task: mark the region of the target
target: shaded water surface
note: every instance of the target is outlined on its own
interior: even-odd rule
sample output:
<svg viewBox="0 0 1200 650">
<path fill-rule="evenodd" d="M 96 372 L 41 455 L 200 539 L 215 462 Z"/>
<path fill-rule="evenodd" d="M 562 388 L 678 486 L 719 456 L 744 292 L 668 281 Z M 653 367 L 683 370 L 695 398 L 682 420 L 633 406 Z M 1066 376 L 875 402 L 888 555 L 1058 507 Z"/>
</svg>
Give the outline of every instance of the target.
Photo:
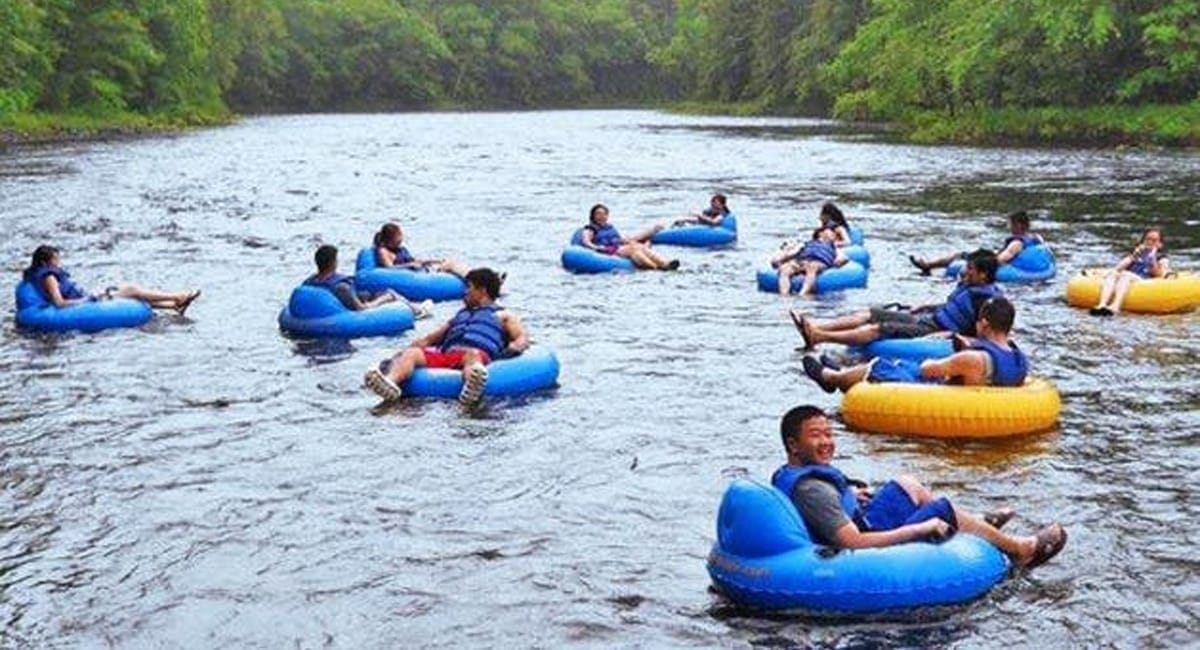
<svg viewBox="0 0 1200 650">
<path fill-rule="evenodd" d="M 0 645 L 169 647 L 648 646 L 1178 647 L 1200 642 L 1197 541 L 1200 417 L 1198 315 L 1091 319 L 1063 302 L 1066 271 L 1111 262 L 1146 224 L 1162 223 L 1176 267 L 1200 267 L 1200 157 L 1193 153 L 919 147 L 887 144 L 820 121 L 689 117 L 616 111 L 272 117 L 175 137 L 7 151 L 0 155 L 0 251 L 11 286 L 36 244 L 55 242 L 78 281 L 95 289 L 117 280 L 205 290 L 186 318 L 163 316 L 141 330 L 55 337 L 20 334 L 7 317 L 0 338 Z M 1051 284 L 1014 288 L 1020 340 L 1064 396 L 1061 426 L 1049 434 L 995 443 L 934 442 L 839 431 L 840 463 L 873 481 L 909 470 L 978 510 L 1009 501 L 1020 509 L 1016 531 L 1060 519 L 1072 533 L 1064 555 L 1030 575 L 1010 580 L 978 602 L 891 621 L 838 621 L 758 616 L 731 607 L 709 592 L 704 566 L 721 492 L 734 475 L 765 477 L 782 460 L 776 420 L 796 403 L 839 404 L 803 379 L 785 308 L 797 303 L 820 317 L 885 301 L 938 301 L 950 285 L 913 274 L 903 256 L 999 243 L 1004 213 L 1020 207 L 1042 210 L 1035 226 L 1055 244 L 1063 273 Z M 399 217 L 417 255 L 452 255 L 509 272 L 505 304 L 521 314 L 538 342 L 556 348 L 563 363 L 559 389 L 463 417 L 452 403 L 414 402 L 381 411 L 360 384 L 365 366 L 453 313 L 448 303 L 406 337 L 314 346 L 280 337 L 274 318 L 322 241 L 340 246 L 344 271 L 382 221 Z M 702 207 L 713 190 L 728 193 L 742 229 L 738 247 L 722 251 L 674 250 L 684 265 L 679 273 L 575 278 L 557 265 L 562 244 L 595 202 L 604 201 L 625 231 Z M 874 262 L 869 288 L 806 302 L 755 292 L 753 271 L 782 240 L 810 227 L 822 200 L 836 199 L 866 231 Z M 13 313 L 12 292 L 3 291 L 0 312 Z"/>
</svg>

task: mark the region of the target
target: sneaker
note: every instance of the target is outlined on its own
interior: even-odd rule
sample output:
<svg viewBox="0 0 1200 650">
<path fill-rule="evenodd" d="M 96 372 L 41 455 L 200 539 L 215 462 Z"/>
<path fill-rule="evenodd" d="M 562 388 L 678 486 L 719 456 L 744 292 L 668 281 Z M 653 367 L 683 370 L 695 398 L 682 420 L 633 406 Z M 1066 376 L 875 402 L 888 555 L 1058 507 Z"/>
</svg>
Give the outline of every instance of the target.
<svg viewBox="0 0 1200 650">
<path fill-rule="evenodd" d="M 385 401 L 398 401 L 402 396 L 402 391 L 393 381 L 378 368 L 369 368 L 364 375 L 364 384 Z"/>
<path fill-rule="evenodd" d="M 431 317 L 434 304 L 431 299 L 427 299 L 413 307 L 414 317 L 419 320 Z"/>
<path fill-rule="evenodd" d="M 488 376 L 488 371 L 487 367 L 480 363 L 475 363 L 468 367 L 466 379 L 458 398 L 459 402 L 464 406 L 469 407 L 473 407 L 479 404 L 482 399 Z"/>
</svg>

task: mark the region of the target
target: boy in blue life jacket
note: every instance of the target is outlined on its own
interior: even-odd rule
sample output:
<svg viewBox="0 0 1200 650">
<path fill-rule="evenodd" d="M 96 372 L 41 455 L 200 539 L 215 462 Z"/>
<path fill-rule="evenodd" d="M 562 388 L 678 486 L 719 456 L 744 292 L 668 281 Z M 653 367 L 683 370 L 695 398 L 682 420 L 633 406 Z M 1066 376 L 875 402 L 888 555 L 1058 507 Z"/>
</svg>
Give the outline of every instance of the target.
<svg viewBox="0 0 1200 650">
<path fill-rule="evenodd" d="M 795 309 L 789 312 L 804 341 L 804 348 L 809 351 L 817 344 L 828 342 L 850 345 L 864 345 L 881 338 L 916 338 L 943 332 L 974 336 L 979 307 L 988 299 L 1002 295 L 1002 291 L 995 283 L 995 275 L 998 267 L 997 258 L 992 251 L 981 249 L 969 254 L 962 278 L 948 297 L 945 303 L 898 309 L 875 307 L 823 323 L 813 322 Z"/>
<path fill-rule="evenodd" d="M 476 268 L 466 274 L 467 289 L 463 298 L 464 306 L 455 316 L 378 366 L 367 370 L 364 379 L 365 385 L 387 402 L 402 398 L 400 386 L 418 367 L 462 369 L 463 385 L 459 397 L 459 402 L 468 407 L 475 407 L 482 398 L 488 377 L 487 366 L 492 360 L 518 354 L 528 349 L 530 342 L 519 317 L 494 302 L 499 295 L 501 283 L 499 275 L 489 268 Z"/>
<path fill-rule="evenodd" d="M 1067 540 L 1066 530 L 1058 523 L 1043 527 L 1035 536 L 1012 536 L 999 530 L 1015 514 L 1009 508 L 978 517 L 954 505 L 947 498 L 936 496 L 912 476 L 902 476 L 886 483 L 873 495 L 864 483 L 850 479 L 832 465 L 835 449 L 832 427 L 822 410 L 814 406 L 798 406 L 787 412 L 781 420 L 780 433 L 787 456 L 787 463 L 779 468 L 772 477 L 772 484 L 789 497 L 798 510 L 813 540 L 817 544 L 847 549 L 886 547 L 912 541 L 943 539 L 958 530 L 981 537 L 1006 554 L 1016 566 L 1027 569 L 1041 565 L 1061 551 Z"/>
<path fill-rule="evenodd" d="M 1016 387 L 1024 384 L 1028 371 L 1028 362 L 1024 354 L 1008 337 L 1015 319 L 1015 308 L 1006 298 L 996 297 L 988 300 L 980 307 L 976 330 L 979 338 L 969 339 L 957 334 L 953 335 L 955 353 L 948 357 L 918 362 L 906 359 L 876 358 L 869 362 L 848 367 L 843 369 L 813 355 L 806 355 L 802 363 L 806 374 L 828 394 L 838 389 L 844 392 L 860 382 L 943 383 Z"/>
<path fill-rule="evenodd" d="M 1030 224 L 1029 214 L 1025 211 L 1018 211 L 1007 216 L 1010 230 L 1010 236 L 1006 238 L 997 256 L 998 264 L 1007 264 L 1028 247 L 1044 243 L 1043 237 L 1029 232 Z M 960 259 L 966 259 L 969 253 L 965 252 L 955 252 L 929 260 L 910 255 L 908 260 L 920 270 L 922 275 L 929 275 L 933 269 L 944 268 Z"/>
<path fill-rule="evenodd" d="M 418 305 L 406 300 L 393 290 L 387 289 L 375 296 L 360 295 L 355 287 L 353 275 L 343 275 L 337 272 L 338 262 L 338 249 L 334 246 L 326 244 L 319 247 L 314 255 L 314 261 L 318 272 L 305 280 L 304 285 L 325 289 L 337 297 L 345 308 L 352 311 L 368 310 L 391 302 L 402 301 L 406 302 L 417 318 L 424 318 L 431 315 L 432 301 L 428 300 Z"/>
</svg>

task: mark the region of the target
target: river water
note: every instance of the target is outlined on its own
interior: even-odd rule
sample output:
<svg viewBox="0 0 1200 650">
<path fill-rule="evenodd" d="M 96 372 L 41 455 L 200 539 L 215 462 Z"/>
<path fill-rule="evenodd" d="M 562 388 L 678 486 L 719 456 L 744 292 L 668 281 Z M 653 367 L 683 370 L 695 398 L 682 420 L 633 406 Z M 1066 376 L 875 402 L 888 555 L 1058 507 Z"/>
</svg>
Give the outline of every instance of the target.
<svg viewBox="0 0 1200 650">
<path fill-rule="evenodd" d="M 1063 301 L 1067 272 L 1112 262 L 1146 224 L 1162 224 L 1175 267 L 1200 267 L 1200 154 L 1183 152 L 915 147 L 811 120 L 686 117 L 636 111 L 266 117 L 173 137 L 7 150 L 0 155 L 0 248 L 11 287 L 36 244 L 55 242 L 76 279 L 96 290 L 116 280 L 205 291 L 186 318 L 162 316 L 141 330 L 55 337 L 21 334 L 6 316 L 0 340 L 0 643 L 12 647 L 476 647 L 643 646 L 1178 647 L 1200 643 L 1199 533 L 1200 431 L 1200 315 L 1092 319 Z M 709 591 L 705 564 L 720 496 L 732 476 L 767 477 L 782 460 L 776 421 L 787 408 L 808 401 L 836 411 L 839 402 L 802 378 L 789 305 L 825 317 L 879 302 L 936 302 L 951 286 L 913 273 L 904 256 L 1001 242 L 1006 211 L 1040 209 L 1034 225 L 1057 249 L 1061 271 L 1054 283 L 1009 289 L 1018 307 L 1017 333 L 1039 373 L 1057 383 L 1065 403 L 1058 430 L 994 444 L 928 441 L 839 431 L 839 465 L 877 482 L 902 471 L 915 473 L 971 509 L 1014 504 L 1020 533 L 1057 519 L 1071 531 L 1064 554 L 1031 574 L 1012 579 L 975 603 L 891 620 L 841 621 L 756 615 L 730 606 Z M 361 384 L 363 368 L 413 336 L 317 346 L 281 337 L 275 317 L 321 242 L 340 246 L 344 271 L 383 220 L 400 219 L 417 255 L 450 255 L 509 272 L 504 303 L 522 316 L 537 343 L 556 348 L 563 366 L 558 390 L 522 400 L 494 403 L 472 418 L 445 402 L 413 402 L 382 411 Z M 720 252 L 675 249 L 681 272 L 577 278 L 560 269 L 560 248 L 594 202 L 608 203 L 614 224 L 627 231 L 704 206 L 713 191 L 727 192 L 742 229 L 738 247 Z M 821 201 L 835 199 L 866 232 L 874 263 L 868 288 L 808 301 L 755 292 L 754 271 L 781 240 L 812 226 Z M 443 303 L 417 333 L 452 315 Z M 0 312 L 13 314 L 13 292 L 5 290 Z"/>
</svg>

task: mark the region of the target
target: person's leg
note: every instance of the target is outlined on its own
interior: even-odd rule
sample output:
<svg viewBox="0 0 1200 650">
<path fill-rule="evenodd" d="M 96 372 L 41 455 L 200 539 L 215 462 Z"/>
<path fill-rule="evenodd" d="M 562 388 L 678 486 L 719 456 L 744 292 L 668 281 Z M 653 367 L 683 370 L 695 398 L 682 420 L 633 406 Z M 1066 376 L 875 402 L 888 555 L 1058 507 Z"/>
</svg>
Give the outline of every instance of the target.
<svg viewBox="0 0 1200 650">
<path fill-rule="evenodd" d="M 1133 283 L 1140 278 L 1132 272 L 1122 271 L 1115 284 L 1114 292 L 1108 307 L 1113 314 L 1117 313 L 1121 310 L 1125 298 Z"/>
<path fill-rule="evenodd" d="M 374 392 L 385 400 L 390 401 L 398 400 L 403 396 L 399 385 L 409 378 L 417 367 L 427 366 L 427 359 L 422 348 L 408 347 L 395 354 L 392 358 L 380 363 L 378 367 L 369 368 L 364 376 L 364 383 Z"/>
<path fill-rule="evenodd" d="M 800 270 L 796 262 L 792 261 L 788 261 L 780 265 L 778 271 L 777 290 L 780 295 L 788 295 L 791 291 L 791 279 L 794 274 Z"/>
<path fill-rule="evenodd" d="M 825 367 L 821 368 L 821 375 L 823 379 L 843 392 L 847 392 L 850 388 L 859 383 L 866 380 L 869 374 L 873 362 L 865 363 L 846 367 L 840 370 L 835 370 Z"/>
<path fill-rule="evenodd" d="M 818 321 L 811 322 L 813 327 L 826 332 L 833 331 L 854 329 L 860 327 L 869 323 L 871 319 L 871 310 L 863 310 L 849 315 L 833 319 L 822 323 Z"/>
<path fill-rule="evenodd" d="M 638 242 L 647 242 L 656 234 L 665 228 L 665 224 L 661 222 L 657 222 L 648 228 L 638 233 L 632 237 L 632 240 Z"/>
<path fill-rule="evenodd" d="M 873 323 L 869 323 L 852 329 L 831 331 L 810 327 L 806 338 L 809 343 L 814 346 L 820 343 L 837 343 L 852 346 L 865 345 L 881 338 L 880 325 Z"/>
<path fill-rule="evenodd" d="M 911 263 L 921 269 L 923 273 L 928 273 L 934 269 L 947 267 L 955 261 L 963 257 L 962 252 L 957 252 L 930 259 L 920 258 L 913 256 L 908 257 Z"/>
<path fill-rule="evenodd" d="M 184 314 L 193 301 L 202 293 L 198 290 L 179 292 L 167 292 L 145 288 L 131 284 L 123 284 L 118 287 L 115 295 L 144 301 L 150 304 L 154 309 L 175 309 L 180 315 Z"/>
<path fill-rule="evenodd" d="M 654 261 L 645 254 L 645 248 L 638 244 L 632 243 L 624 245 L 618 249 L 617 254 L 628 259 L 633 262 L 636 267 L 644 269 L 656 269 L 657 267 Z"/>
<path fill-rule="evenodd" d="M 478 404 L 482 400 L 488 377 L 487 356 L 479 350 L 471 348 L 464 351 L 462 359 L 462 368 L 463 386 L 458 397 L 459 402 L 465 406 L 472 407 Z"/>
<path fill-rule="evenodd" d="M 1096 306 L 1098 308 L 1107 308 L 1116 288 L 1116 284 L 1121 272 L 1117 271 L 1109 271 L 1103 278 L 1101 286 L 1100 299 Z"/>
<path fill-rule="evenodd" d="M 1059 550 L 1065 541 L 1065 532 L 1057 523 L 1045 528 L 1036 536 L 1017 536 L 1009 535 L 992 526 L 979 517 L 957 506 L 951 505 L 957 527 L 961 531 L 981 537 L 1004 552 L 1017 566 L 1024 566 L 1034 560 L 1038 552 L 1039 543 L 1043 541 L 1052 545 L 1060 535 Z M 912 476 L 902 476 L 895 480 L 900 485 L 919 508 L 940 499 Z M 1052 556 L 1057 550 L 1048 551 Z M 1046 557 L 1040 561 L 1050 558 Z"/>
<path fill-rule="evenodd" d="M 815 295 L 815 284 L 819 273 L 826 268 L 823 263 L 812 261 L 806 261 L 804 264 L 804 271 L 805 275 L 804 282 L 799 294 L 804 296 Z"/>
</svg>

